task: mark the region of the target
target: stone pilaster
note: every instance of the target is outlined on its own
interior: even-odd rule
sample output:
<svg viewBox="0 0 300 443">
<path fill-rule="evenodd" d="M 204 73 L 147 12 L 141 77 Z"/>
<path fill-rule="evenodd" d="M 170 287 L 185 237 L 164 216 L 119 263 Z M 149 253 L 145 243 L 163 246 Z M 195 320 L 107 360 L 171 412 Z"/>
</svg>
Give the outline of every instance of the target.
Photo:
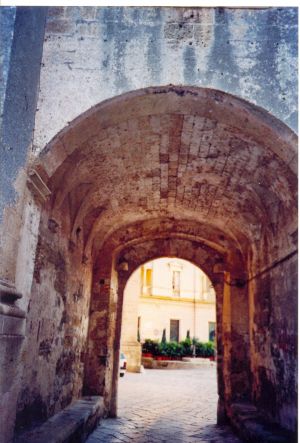
<svg viewBox="0 0 300 443">
<path fill-rule="evenodd" d="M 18 293 L 12 284 L 6 281 L 0 281 L 0 360 L 1 364 L 0 393 L 0 426 L 1 434 L 0 439 L 1 443 L 7 443 L 12 440 L 14 428 L 15 420 L 17 396 L 18 396 L 20 380 L 20 354 L 25 332 L 25 312 L 15 305 L 16 300 L 20 299 L 22 295 Z"/>
</svg>

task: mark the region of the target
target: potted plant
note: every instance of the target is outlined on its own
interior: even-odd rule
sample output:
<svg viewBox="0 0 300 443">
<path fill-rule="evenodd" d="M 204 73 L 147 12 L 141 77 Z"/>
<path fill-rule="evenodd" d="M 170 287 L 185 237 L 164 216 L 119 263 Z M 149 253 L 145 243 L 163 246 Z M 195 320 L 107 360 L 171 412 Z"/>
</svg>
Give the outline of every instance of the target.
<svg viewBox="0 0 300 443">
<path fill-rule="evenodd" d="M 187 357 L 192 356 L 192 341 L 187 334 L 187 338 L 184 340 L 180 342 L 180 343 L 182 350 L 182 355 Z"/>
<path fill-rule="evenodd" d="M 143 357 L 153 357 L 153 356 L 158 354 L 158 342 L 154 340 L 149 339 L 145 339 L 145 340 L 142 346 L 142 353 Z"/>
<path fill-rule="evenodd" d="M 162 337 L 161 341 L 158 346 L 158 354 L 156 358 L 158 360 L 167 360 L 168 358 L 168 344 L 166 340 L 166 329 L 164 328 L 163 330 Z"/>
<path fill-rule="evenodd" d="M 166 329 L 164 328 L 163 330 L 162 337 L 161 341 L 158 346 L 158 352 L 156 356 L 156 360 L 167 360 L 168 358 L 168 345 L 166 339 Z"/>
<path fill-rule="evenodd" d="M 214 359 L 215 354 L 215 350 L 214 343 L 212 342 L 198 342 L 195 344 L 196 348 L 196 354 L 198 357 Z"/>
</svg>

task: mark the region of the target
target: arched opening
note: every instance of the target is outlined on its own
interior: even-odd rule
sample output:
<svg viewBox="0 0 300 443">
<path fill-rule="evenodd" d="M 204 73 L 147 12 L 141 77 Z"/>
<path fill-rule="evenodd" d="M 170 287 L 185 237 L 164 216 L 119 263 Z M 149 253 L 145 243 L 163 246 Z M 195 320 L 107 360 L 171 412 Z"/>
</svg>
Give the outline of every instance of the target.
<svg viewBox="0 0 300 443">
<path fill-rule="evenodd" d="M 189 347 L 179 346 L 174 356 L 179 358 L 184 357 L 196 356 L 196 342 L 197 344 L 197 356 L 200 357 L 200 346 L 198 342 L 211 342 L 212 351 L 215 347 L 216 313 L 216 298 L 212 283 L 202 270 L 191 263 L 176 257 L 163 257 L 145 263 L 135 270 L 128 279 L 124 290 L 121 337 L 121 352 L 126 355 L 127 363 L 127 371 L 132 372 L 140 372 L 142 364 L 142 345 L 148 342 L 150 347 L 161 342 L 163 335 L 166 342 L 175 342 L 180 344 L 185 340 L 191 341 Z M 155 355 L 172 357 L 172 353 L 168 353 L 168 349 L 157 349 L 165 352 Z"/>
<path fill-rule="evenodd" d="M 187 441 L 190 428 L 200 438 L 218 432 L 222 432 L 223 441 L 227 441 L 227 433 L 233 438 L 224 426 L 216 428 L 218 396 L 217 391 L 217 379 L 214 336 L 216 317 L 216 307 L 215 292 L 211 281 L 198 267 L 188 261 L 169 256 L 157 258 L 143 264 L 129 276 L 124 290 L 120 352 L 126 356 L 127 368 L 123 378 L 119 377 L 118 384 L 118 423 L 114 429 L 125 428 L 127 424 L 135 426 L 133 431 L 128 430 L 128 437 L 134 440 L 139 440 L 140 436 L 169 441 Z M 108 431 L 110 419 L 96 432 L 99 439 Z M 141 420 L 144 415 L 146 420 Z"/>
<path fill-rule="evenodd" d="M 83 394 L 104 395 L 106 415 L 117 415 L 117 386 L 123 293 L 129 275 L 143 263 L 161 256 L 177 257 L 190 261 L 203 269 L 213 283 L 217 299 L 218 383 L 219 395 L 218 418 L 234 420 L 232 405 L 239 402 L 250 403 L 288 429 L 295 428 L 295 318 L 292 313 L 296 303 L 296 254 L 295 233 L 297 228 L 296 207 L 296 137 L 288 128 L 261 109 L 235 97 L 214 90 L 168 86 L 137 91 L 102 103 L 78 118 L 54 138 L 31 166 L 31 189 L 39 199 L 47 188 L 51 196 L 42 204 L 38 231 L 30 306 L 27 323 L 28 346 L 23 374 L 23 389 L 19 397 L 19 423 L 37 406 L 45 419 Z M 30 363 L 34 357 L 38 363 L 33 374 Z M 35 336 L 34 346 L 29 340 Z M 292 300 L 288 306 L 283 301 Z"/>
<path fill-rule="evenodd" d="M 126 374 L 121 370 L 120 375 L 125 376 L 124 381 L 119 378 L 118 403 L 119 417 L 135 414 L 127 409 L 139 407 L 141 395 L 147 408 L 150 422 L 156 417 L 157 409 L 150 406 L 157 401 L 158 390 L 165 388 L 162 400 L 167 403 L 166 416 L 172 413 L 172 405 L 176 405 L 178 426 L 179 426 L 180 396 L 184 393 L 184 398 L 188 395 L 187 380 L 193 377 L 194 383 L 188 384 L 191 394 L 189 404 L 189 410 L 198 410 L 199 414 L 194 421 L 200 426 L 201 411 L 207 408 L 206 399 L 207 395 L 210 400 L 209 416 L 206 421 L 216 423 L 217 409 L 217 378 L 215 357 L 216 353 L 216 297 L 212 283 L 203 271 L 192 263 L 175 257 L 161 257 L 143 264 L 131 274 L 127 281 L 124 291 L 120 352 L 125 355 L 127 366 Z M 172 396 L 174 382 L 177 386 L 176 395 Z M 141 380 L 146 370 L 146 381 Z M 185 400 L 181 398 L 181 411 Z M 196 397 L 192 392 L 200 390 Z M 166 369 L 169 374 L 162 374 Z M 161 414 L 160 421 L 165 420 Z M 175 432 L 173 428 L 169 433 Z"/>
<path fill-rule="evenodd" d="M 242 281 L 242 275 L 236 264 L 226 263 L 222 254 L 201 242 L 184 238 L 174 234 L 171 238 L 165 231 L 164 236 L 151 240 L 141 240 L 135 244 L 130 244 L 127 248 L 123 246 L 113 259 L 113 271 L 111 275 L 110 286 L 106 288 L 100 288 L 100 293 L 107 293 L 107 303 L 110 296 L 115 298 L 113 311 L 114 321 L 107 327 L 107 333 L 104 337 L 104 343 L 110 342 L 107 351 L 111 350 L 111 368 L 107 370 L 107 359 L 102 367 L 96 364 L 96 356 L 98 341 L 92 340 L 91 347 L 89 353 L 85 388 L 89 394 L 101 393 L 105 396 L 111 417 L 117 415 L 117 383 L 119 372 L 119 357 L 122 311 L 124 291 L 129 275 L 142 264 L 149 260 L 164 256 L 171 257 L 177 257 L 190 261 L 202 269 L 209 277 L 213 284 L 217 299 L 217 339 L 219 352 L 217 364 L 219 393 L 218 415 L 219 421 L 223 421 L 227 414 L 225 408 L 224 397 L 228 397 L 246 401 L 249 397 L 249 358 L 247 346 L 248 315 L 248 303 L 245 285 L 237 286 L 235 279 Z M 107 244 L 107 249 L 102 250 L 98 260 L 97 272 L 94 276 L 96 283 L 95 290 L 99 290 L 99 282 L 105 282 L 105 278 L 101 278 L 104 267 L 103 260 L 107 260 L 107 255 L 111 249 L 111 244 Z M 98 330 L 98 318 L 110 309 L 108 304 L 95 315 L 95 321 L 92 314 L 90 320 L 90 334 L 94 336 Z M 231 341 L 233 329 L 238 347 L 233 347 Z M 237 367 L 234 374 L 231 373 L 231 366 L 233 358 Z M 99 292 L 97 292 L 95 303 L 99 303 Z M 102 376 L 103 386 L 101 389 L 99 382 Z M 174 225 L 169 221 L 169 229 Z M 226 284 L 224 284 L 224 275 L 226 275 Z M 234 304 L 238 300 L 238 307 Z M 162 221 L 162 225 L 166 224 Z"/>
</svg>

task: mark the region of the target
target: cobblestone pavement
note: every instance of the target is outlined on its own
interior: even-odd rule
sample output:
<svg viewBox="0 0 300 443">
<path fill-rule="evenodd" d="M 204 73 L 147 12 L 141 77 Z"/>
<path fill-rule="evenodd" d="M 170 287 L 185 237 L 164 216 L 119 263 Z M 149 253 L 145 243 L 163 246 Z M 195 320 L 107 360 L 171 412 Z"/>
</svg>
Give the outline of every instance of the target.
<svg viewBox="0 0 300 443">
<path fill-rule="evenodd" d="M 228 426 L 216 426 L 217 393 L 215 365 L 196 369 L 174 370 L 146 370 L 141 374 L 127 373 L 124 378 L 120 378 L 119 387 L 119 418 L 102 420 L 101 424 L 88 438 L 87 443 L 102 443 L 125 442 L 150 443 L 242 443 L 233 433 Z"/>
</svg>

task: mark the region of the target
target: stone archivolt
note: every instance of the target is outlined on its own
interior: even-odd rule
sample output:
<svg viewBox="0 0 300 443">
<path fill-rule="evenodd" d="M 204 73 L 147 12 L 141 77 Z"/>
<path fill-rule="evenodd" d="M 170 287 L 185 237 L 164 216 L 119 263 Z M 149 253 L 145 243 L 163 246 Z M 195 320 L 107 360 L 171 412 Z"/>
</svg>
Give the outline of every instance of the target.
<svg viewBox="0 0 300 443">
<path fill-rule="evenodd" d="M 74 121 L 47 146 L 38 161 L 38 170 L 41 165 L 52 193 L 51 203 L 53 214 L 68 204 L 71 236 L 75 238 L 78 228 L 84 231 L 85 247 L 89 250 L 93 244 L 98 250 L 108 234 L 122 226 L 141 220 L 157 218 L 162 216 L 189 219 L 216 227 L 236 239 L 242 250 L 248 238 L 252 245 L 264 230 L 271 235 L 284 223 L 290 220 L 295 210 L 294 200 L 296 187 L 295 173 L 296 139 L 288 128 L 258 108 L 251 107 L 244 101 L 217 91 L 192 88 L 151 88 L 122 96 L 99 105 Z"/>
<path fill-rule="evenodd" d="M 199 266 L 209 277 L 215 288 L 217 300 L 217 337 L 218 345 L 219 421 L 232 416 L 232 404 L 240 401 L 254 403 L 266 413 L 266 388 L 274 393 L 273 418 L 283 425 L 293 428 L 294 420 L 285 420 L 286 411 L 295 408 L 292 387 L 295 363 L 291 351 L 295 336 L 294 320 L 287 316 L 279 295 L 283 283 L 279 276 L 282 269 L 291 273 L 294 268 L 296 217 L 296 136 L 284 125 L 263 110 L 228 94 L 208 89 L 169 86 L 136 91 L 102 103 L 76 119 L 55 137 L 29 166 L 50 197 L 43 203 L 39 198 L 40 218 L 32 292 L 33 305 L 28 313 L 27 335 L 37 334 L 37 343 L 27 354 L 23 376 L 25 387 L 32 378 L 30 364 L 33 358 L 38 358 L 38 374 L 31 385 L 32 394 L 24 390 L 19 394 L 17 424 L 22 423 L 27 406 L 37 391 L 46 417 L 83 393 L 90 395 L 103 395 L 106 413 L 114 416 L 117 412 L 117 387 L 123 292 L 131 273 L 145 262 L 163 256 L 183 258 Z M 37 319 L 46 304 L 54 315 L 41 326 Z M 43 377 L 56 388 L 47 398 L 42 389 Z M 272 342 L 290 343 L 277 354 L 272 347 Z M 294 272 L 290 281 L 285 281 L 286 294 L 293 294 Z M 269 329 L 275 317 L 280 329 Z M 279 370 L 282 365 L 287 368 L 285 375 Z"/>
</svg>

